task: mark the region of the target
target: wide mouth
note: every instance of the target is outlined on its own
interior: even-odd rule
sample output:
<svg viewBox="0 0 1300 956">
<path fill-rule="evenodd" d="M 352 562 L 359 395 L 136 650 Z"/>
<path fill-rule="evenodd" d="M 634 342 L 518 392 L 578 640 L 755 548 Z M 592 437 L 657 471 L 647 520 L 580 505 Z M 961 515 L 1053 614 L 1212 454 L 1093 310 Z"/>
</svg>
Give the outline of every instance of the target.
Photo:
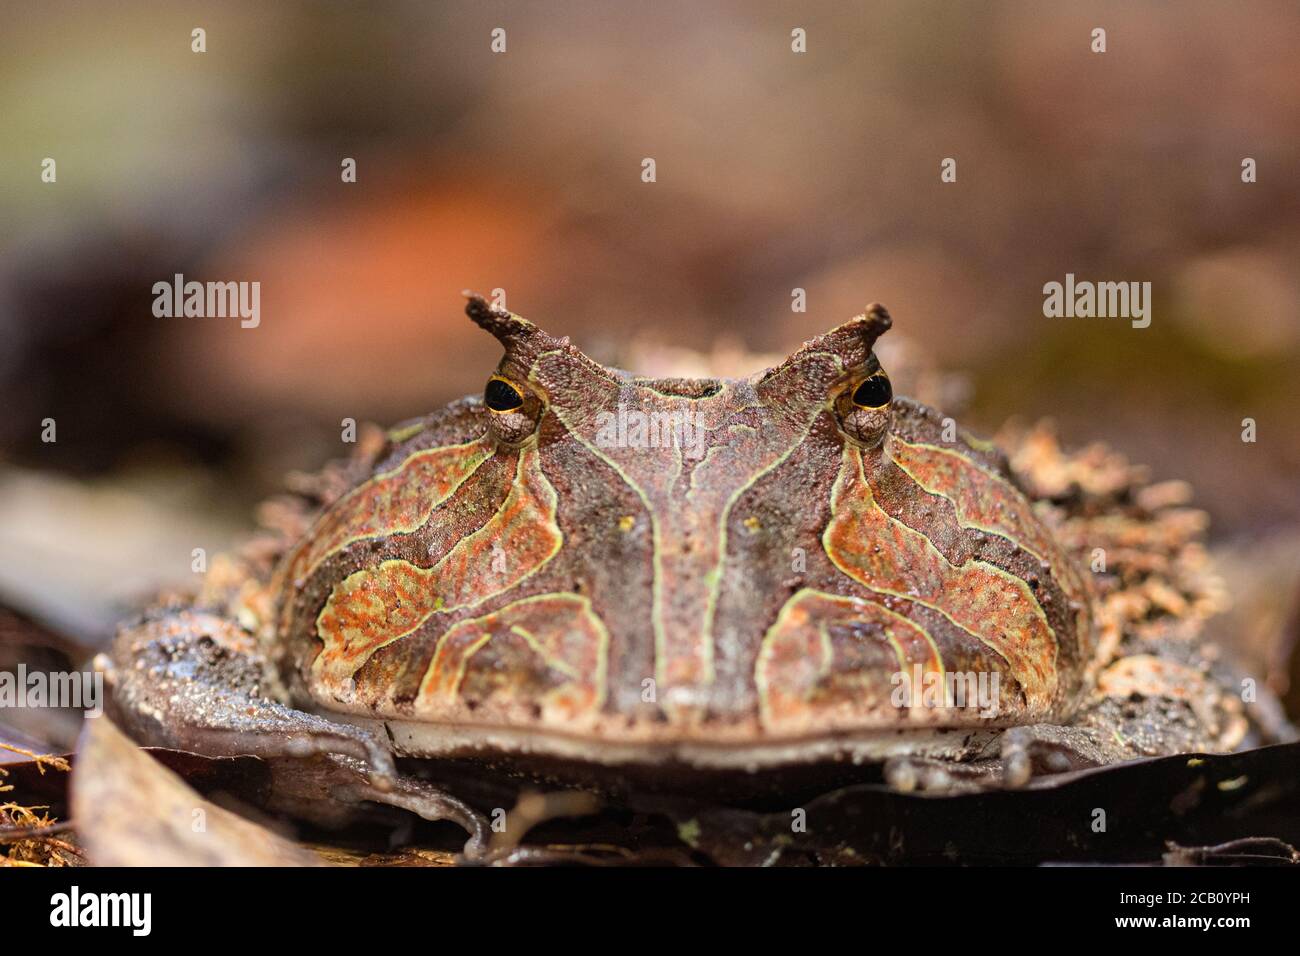
<svg viewBox="0 0 1300 956">
<path fill-rule="evenodd" d="M 896 757 L 956 760 L 989 750 L 999 731 L 894 730 L 746 745 L 664 744 L 628 745 L 552 732 L 479 728 L 389 720 L 376 725 L 389 737 L 401 766 L 418 774 L 423 766 L 437 777 L 474 780 L 497 786 L 583 789 L 609 793 L 674 796 L 774 811 L 852 784 L 882 784 L 885 763 Z"/>
<path fill-rule="evenodd" d="M 880 728 L 748 743 L 737 741 L 611 741 L 600 736 L 574 735 L 549 730 L 500 727 L 482 727 L 391 719 L 382 720 L 386 733 L 399 755 L 411 757 L 474 757 L 509 761 L 514 756 L 543 756 L 576 763 L 616 766 L 675 764 L 700 769 L 754 770 L 827 761 L 876 762 L 904 754 L 954 758 L 966 752 L 974 742 L 986 742 L 1006 728 L 936 727 Z M 331 718 L 361 723 L 367 721 L 331 713 Z"/>
</svg>

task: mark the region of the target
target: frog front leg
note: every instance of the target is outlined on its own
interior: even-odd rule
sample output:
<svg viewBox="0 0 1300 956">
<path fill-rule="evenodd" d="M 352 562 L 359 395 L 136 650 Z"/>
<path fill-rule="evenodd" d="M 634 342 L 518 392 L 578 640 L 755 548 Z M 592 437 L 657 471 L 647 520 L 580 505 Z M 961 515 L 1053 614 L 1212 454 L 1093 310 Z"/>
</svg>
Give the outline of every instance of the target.
<svg viewBox="0 0 1300 956">
<path fill-rule="evenodd" d="M 258 649 L 255 639 L 235 621 L 213 613 L 190 609 L 163 609 L 119 631 L 106 670 L 112 693 L 112 715 L 134 739 L 144 744 L 194 752 L 208 757 L 257 756 L 278 767 L 285 761 L 312 762 L 308 772 L 272 774 L 282 792 L 275 803 L 296 808 L 317 821 L 340 820 L 364 802 L 382 803 L 414 812 L 427 820 L 453 820 L 471 834 L 465 853 L 474 857 L 484 845 L 485 822 L 470 806 L 427 783 L 399 776 L 386 737 L 379 731 L 307 713 L 290 706 L 272 665 Z"/>
<path fill-rule="evenodd" d="M 1031 779 L 1114 763 L 1123 758 L 1118 747 L 1093 728 L 1036 724 L 1010 728 L 997 735 L 992 741 L 958 759 L 916 756 L 896 757 L 886 762 L 884 769 L 885 780 L 892 788 L 901 792 L 924 791 L 938 793 L 1027 786 Z"/>
<path fill-rule="evenodd" d="M 397 775 L 386 743 L 368 729 L 339 723 L 294 709 L 276 693 L 277 682 L 269 661 L 258 652 L 254 638 L 231 619 L 202 611 L 181 609 L 156 612 L 121 630 L 114 644 L 110 674 L 115 714 L 134 738 L 145 743 L 212 756 L 306 757 L 331 753 L 350 756 L 364 763 L 374 784 L 390 790 Z"/>
</svg>

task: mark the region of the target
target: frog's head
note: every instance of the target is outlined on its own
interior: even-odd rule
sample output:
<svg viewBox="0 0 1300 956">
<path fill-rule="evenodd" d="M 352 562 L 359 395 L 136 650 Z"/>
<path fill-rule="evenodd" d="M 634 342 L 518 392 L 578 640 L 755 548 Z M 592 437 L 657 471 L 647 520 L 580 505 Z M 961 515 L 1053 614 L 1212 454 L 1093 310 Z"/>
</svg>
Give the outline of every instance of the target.
<svg viewBox="0 0 1300 956">
<path fill-rule="evenodd" d="M 734 429 L 762 428 L 779 433 L 753 443 L 762 446 L 788 439 L 824 410 L 832 413 L 846 440 L 867 448 L 879 446 L 888 428 L 893 399 L 892 384 L 872 349 L 878 337 L 890 328 L 891 320 L 883 305 L 873 304 L 864 314 L 803 345 L 782 364 L 741 383 L 714 379 L 644 379 L 604 367 L 586 356 L 564 338 L 555 338 L 522 317 L 495 308 L 480 296 L 470 295 L 466 313 L 501 342 L 506 352 L 485 389 L 483 399 L 494 435 L 505 444 L 520 445 L 540 433 L 548 410 L 570 429 L 595 439 L 601 423 L 624 426 L 618 437 L 610 433 L 597 440 L 602 446 L 617 447 L 617 437 L 636 448 L 640 416 L 654 416 L 658 430 L 647 435 L 641 451 L 661 450 L 698 457 L 717 444 L 736 445 Z M 766 423 L 757 425 L 753 411 L 760 412 Z M 668 428 L 675 444 L 659 433 Z M 630 438 L 626 422 L 634 422 Z"/>
<path fill-rule="evenodd" d="M 321 705 L 445 727 L 449 724 L 586 734 L 607 741 L 789 738 L 817 733 L 1051 719 L 1069 707 L 1080 686 L 1090 638 L 1085 591 L 1076 573 L 990 446 L 968 439 L 936 411 L 896 396 L 872 348 L 891 320 L 880 305 L 803 345 L 778 366 L 745 379 L 649 379 L 606 368 L 535 325 L 474 295 L 466 312 L 505 347 L 480 399 L 465 400 L 395 434 L 374 473 L 328 510 L 288 562 L 282 633 L 297 647 L 308 689 Z M 956 671 L 994 677 L 975 707 L 959 711 L 901 698 L 899 682 Z"/>
</svg>

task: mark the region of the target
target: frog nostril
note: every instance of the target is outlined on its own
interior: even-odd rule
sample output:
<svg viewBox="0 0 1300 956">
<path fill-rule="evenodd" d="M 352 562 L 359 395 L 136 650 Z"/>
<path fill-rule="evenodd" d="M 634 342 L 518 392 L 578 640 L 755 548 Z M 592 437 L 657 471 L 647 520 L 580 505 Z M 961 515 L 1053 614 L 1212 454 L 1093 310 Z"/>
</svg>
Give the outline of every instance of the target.
<svg viewBox="0 0 1300 956">
<path fill-rule="evenodd" d="M 717 394 L 722 390 L 722 382 L 716 379 L 674 378 L 662 378 L 660 379 L 637 379 L 638 383 L 662 395 L 695 399 L 707 398 Z"/>
</svg>

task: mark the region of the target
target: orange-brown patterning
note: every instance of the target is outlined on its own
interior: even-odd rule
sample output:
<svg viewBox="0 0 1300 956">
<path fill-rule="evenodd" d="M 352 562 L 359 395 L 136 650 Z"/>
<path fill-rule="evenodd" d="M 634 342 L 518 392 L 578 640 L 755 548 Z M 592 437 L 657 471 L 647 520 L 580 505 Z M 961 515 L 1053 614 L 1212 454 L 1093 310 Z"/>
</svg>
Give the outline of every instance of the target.
<svg viewBox="0 0 1300 956">
<path fill-rule="evenodd" d="M 469 314 L 506 347 L 483 400 L 464 400 L 391 437 L 374 473 L 325 512 L 282 566 L 275 640 L 288 647 L 298 687 L 325 708 L 399 720 L 508 730 L 598 734 L 606 742 L 768 740 L 924 726 L 1003 726 L 1059 718 L 1076 703 L 1093 642 L 1086 584 L 1011 480 L 998 454 L 948 432 L 937 412 L 896 397 L 872 350 L 890 320 L 877 309 L 806 344 L 779 367 L 745 380 L 651 380 L 610 371 L 520 318 L 473 299 Z M 957 674 L 993 676 L 994 695 L 981 710 L 897 696 L 902 678 L 945 679 Z"/>
<path fill-rule="evenodd" d="M 1212 577 L 1199 572 L 1200 525 L 1169 494 L 1093 450 L 1070 458 L 1041 438 L 1020 443 L 1015 478 L 1001 454 L 934 410 L 897 396 L 873 349 L 891 320 L 879 306 L 806 344 L 777 367 L 745 379 L 646 379 L 607 369 L 522 319 L 471 297 L 468 314 L 505 346 L 482 392 L 362 444 L 348 462 L 330 466 L 310 491 L 267 512 L 286 535 L 215 563 L 194 602 L 167 601 L 120 628 L 106 674 L 114 719 L 139 742 L 215 757 L 258 756 L 268 766 L 243 765 L 264 807 L 332 827 L 383 805 L 464 827 L 466 860 L 528 862 L 555 851 L 553 844 L 497 845 L 486 807 L 593 809 L 593 789 L 611 806 L 588 831 L 603 843 L 632 817 L 665 815 L 697 863 L 701 831 L 767 864 L 789 850 L 802 863 L 835 846 L 836 859 L 864 861 L 872 847 L 839 845 L 861 807 L 920 807 L 932 801 L 839 801 L 862 782 L 930 792 L 1025 786 L 1033 777 L 1160 755 L 1225 751 L 1277 731 L 1254 727 L 1242 704 L 1239 682 L 1198 628 L 1217 605 Z M 747 832 L 736 802 L 811 808 L 804 845 L 789 844 L 785 814 L 756 814 Z M 1111 568 L 1086 574 L 1070 560 L 1102 552 Z M 530 811 L 508 815 L 512 841 L 527 831 Z M 579 788 L 575 795 L 518 798 L 531 789 Z M 861 832 L 895 843 L 870 812 Z M 584 838 L 572 848 L 586 857 L 596 845 Z"/>
</svg>

